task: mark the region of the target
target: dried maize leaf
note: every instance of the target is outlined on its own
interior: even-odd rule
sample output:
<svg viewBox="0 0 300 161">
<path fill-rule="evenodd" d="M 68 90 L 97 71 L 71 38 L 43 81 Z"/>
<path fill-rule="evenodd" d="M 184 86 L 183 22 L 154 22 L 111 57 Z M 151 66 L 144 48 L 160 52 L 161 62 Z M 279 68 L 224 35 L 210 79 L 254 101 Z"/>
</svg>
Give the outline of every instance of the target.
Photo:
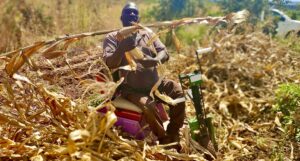
<svg viewBox="0 0 300 161">
<path fill-rule="evenodd" d="M 180 53 L 182 47 L 180 42 L 177 36 L 176 35 L 175 31 L 176 30 L 172 29 L 172 39 L 174 44 L 176 48 L 177 53 Z"/>
<path fill-rule="evenodd" d="M 221 113 L 225 116 L 230 116 L 230 111 L 229 113 L 228 105 L 231 104 L 227 101 L 222 100 L 219 104 L 219 109 Z"/>
<path fill-rule="evenodd" d="M 39 70 L 38 69 L 38 66 L 36 64 L 32 59 L 28 57 L 28 58 L 23 56 L 27 64 L 35 71 Z"/>
<path fill-rule="evenodd" d="M 276 116 L 274 121 L 277 126 L 282 127 L 282 125 L 278 116 Z"/>
<path fill-rule="evenodd" d="M 0 122 L 2 123 L 9 122 L 9 118 L 7 116 L 3 115 L 0 113 Z"/>
<path fill-rule="evenodd" d="M 172 156 L 172 158 L 175 158 L 181 160 L 190 160 L 199 159 L 199 157 L 194 155 L 182 154 L 176 152 L 168 151 L 163 151 L 163 155 L 164 154 L 168 156 Z"/>
<path fill-rule="evenodd" d="M 46 148 L 45 153 L 45 155 L 53 156 L 55 157 L 56 155 L 56 157 L 61 155 L 65 155 L 69 153 L 68 148 L 64 146 L 52 145 L 52 147 L 48 148 Z"/>
<path fill-rule="evenodd" d="M 256 146 L 257 144 L 257 147 L 261 150 L 267 151 L 271 149 L 269 148 L 273 148 L 271 143 L 266 140 L 263 138 L 258 138 L 257 141 Z"/>
<path fill-rule="evenodd" d="M 134 58 L 132 59 L 138 59 L 136 60 L 140 59 L 143 59 L 144 57 L 144 55 L 141 50 L 136 47 L 136 48 L 133 49 L 129 51 L 130 55 Z"/>
<path fill-rule="evenodd" d="M 118 41 L 121 41 L 129 36 L 134 33 L 137 32 L 140 27 L 134 26 L 130 26 L 128 27 L 124 27 L 118 31 L 116 37 Z"/>
<path fill-rule="evenodd" d="M 118 148 L 118 149 L 124 151 L 122 150 L 127 150 L 134 151 L 135 147 L 134 147 L 130 145 L 125 142 L 120 142 Z"/>
<path fill-rule="evenodd" d="M 119 69 L 128 71 L 132 71 L 132 69 L 130 65 L 124 65 L 126 66 L 122 66 L 113 70 L 112 71 L 113 74 L 114 72 L 119 70 Z"/>
<path fill-rule="evenodd" d="M 197 50 L 197 54 L 201 55 L 207 53 L 211 52 L 213 50 L 212 47 L 207 47 L 209 48 L 202 48 Z"/>
<path fill-rule="evenodd" d="M 29 57 L 38 50 L 44 46 L 44 42 L 38 42 L 36 45 L 24 51 L 22 51 L 18 54 L 15 54 L 10 61 L 6 66 L 5 69 L 8 74 L 8 75 L 12 76 L 18 69 L 20 69 L 25 62 L 25 58 L 27 58 Z"/>
<path fill-rule="evenodd" d="M 135 27 L 140 28 L 146 30 L 148 33 L 153 34 L 154 33 L 153 30 L 148 27 L 146 27 L 138 23 L 134 22 L 132 22 L 134 26 L 137 26 Z"/>
<path fill-rule="evenodd" d="M 148 39 L 147 46 L 151 46 L 154 42 L 155 41 L 159 38 L 159 35 L 157 34 L 154 35 L 153 34 L 149 40 Z"/>
<path fill-rule="evenodd" d="M 47 55 L 45 54 L 51 52 L 55 51 L 55 50 L 57 47 L 63 40 L 58 40 L 60 41 L 57 41 L 52 44 L 47 48 L 42 51 L 41 54 L 43 55 Z"/>
<path fill-rule="evenodd" d="M 185 101 L 185 98 L 184 97 L 175 99 L 175 100 L 170 97 L 166 95 L 161 94 L 157 89 L 155 92 L 155 94 L 156 96 L 165 102 L 173 106 L 178 105 L 176 104 L 181 103 Z"/>
<path fill-rule="evenodd" d="M 100 121 L 99 132 L 99 133 L 103 133 L 104 131 L 104 134 L 98 147 L 98 151 L 101 151 L 103 144 L 104 135 L 109 131 L 109 130 L 117 121 L 117 117 L 114 112 L 110 111 L 109 111 L 105 114 L 104 118 Z"/>
<path fill-rule="evenodd" d="M 51 51 L 53 52 L 48 52 L 41 54 L 47 59 L 53 59 L 63 55 L 67 53 L 67 51 Z"/>
<path fill-rule="evenodd" d="M 32 161 L 44 161 L 44 158 L 40 155 L 36 155 L 34 156 L 33 156 L 29 159 Z"/>
<path fill-rule="evenodd" d="M 136 71 L 137 67 L 137 65 L 133 58 L 132 57 L 130 53 L 126 52 L 125 55 L 125 57 L 127 61 L 131 68 L 131 71 Z"/>
<path fill-rule="evenodd" d="M 67 65 L 71 72 L 74 76 L 76 78 L 78 78 L 79 77 L 77 73 L 73 70 L 69 62 L 69 60 L 66 55 L 64 55 L 64 59 Z"/>
<path fill-rule="evenodd" d="M 15 120 L 15 119 L 5 115 L 1 113 L 0 114 L 0 123 L 10 123 L 8 124 L 13 125 L 21 128 L 25 128 L 26 126 L 26 125 L 22 123 L 17 120 Z"/>
<path fill-rule="evenodd" d="M 66 50 L 70 44 L 79 40 L 79 38 L 70 38 L 72 39 L 67 39 L 62 48 L 62 50 Z"/>
<path fill-rule="evenodd" d="M 92 154 L 87 152 L 79 151 L 74 152 L 76 153 L 71 154 L 71 156 L 73 159 L 74 160 L 79 160 L 80 158 L 80 161 L 92 161 Z"/>
<path fill-rule="evenodd" d="M 29 84 L 33 85 L 33 83 L 26 77 L 15 73 L 14 75 L 13 73 L 13 78 L 17 80 L 23 81 Z"/>
<path fill-rule="evenodd" d="M 111 128 L 114 124 L 115 122 L 116 124 L 117 118 L 114 112 L 108 111 L 110 112 L 107 112 L 105 116 L 106 120 L 105 128 L 107 129 Z"/>
<path fill-rule="evenodd" d="M 241 144 L 236 141 L 232 140 L 229 140 L 229 143 L 234 147 L 238 149 L 242 149 L 243 147 Z"/>
<path fill-rule="evenodd" d="M 6 56 L 0 56 L 0 60 L 2 60 L 8 62 L 9 62 L 10 58 Z"/>
<path fill-rule="evenodd" d="M 0 147 L 4 148 L 3 147 L 15 146 L 16 145 L 16 141 L 15 143 L 14 141 L 10 139 L 5 137 L 1 137 L 0 140 Z"/>
<path fill-rule="evenodd" d="M 85 141 L 90 137 L 90 135 L 89 131 L 88 131 L 84 129 L 82 130 L 78 130 L 72 131 L 69 135 L 69 139 L 75 142 L 79 142 L 78 141 L 80 142 Z"/>
<path fill-rule="evenodd" d="M 140 160 L 145 160 L 141 154 L 139 154 L 141 153 L 136 151 L 133 155 L 133 159 Z"/>
<path fill-rule="evenodd" d="M 150 38 L 146 44 L 148 45 L 146 46 L 150 46 L 154 44 L 152 43 L 157 40 L 159 37 L 159 35 L 155 34 L 152 29 L 151 29 L 148 27 L 146 27 L 140 24 L 136 23 L 134 23 L 134 25 L 139 27 L 147 31 L 150 35 L 149 34 Z M 167 29 L 166 31 L 168 31 Z"/>
<path fill-rule="evenodd" d="M 158 81 L 155 83 L 150 92 L 150 94 L 149 94 L 152 99 L 154 99 L 154 97 L 153 92 L 157 90 L 165 76 L 161 76 L 163 77 L 160 77 Z"/>
<path fill-rule="evenodd" d="M 13 89 L 11 85 L 8 81 L 5 80 L 3 83 L 7 93 L 10 100 L 10 101 L 14 101 L 15 96 L 14 93 Z"/>
<path fill-rule="evenodd" d="M 264 69 L 266 72 L 270 72 L 274 70 L 274 68 L 275 64 L 266 64 L 264 68 Z"/>
<path fill-rule="evenodd" d="M 6 66 L 7 67 L 5 67 L 7 74 L 11 76 L 14 73 L 24 64 L 24 60 L 21 54 L 23 53 L 21 53 L 16 55 L 15 55 Z"/>
<path fill-rule="evenodd" d="M 74 104 L 69 98 L 68 98 L 54 92 L 51 92 L 42 86 L 40 86 L 39 85 L 38 90 L 41 94 L 42 95 L 45 102 L 50 108 L 54 116 L 60 116 L 61 114 L 65 115 L 61 118 L 68 122 L 73 119 L 72 116 L 71 112 L 66 109 L 69 108 Z"/>
<path fill-rule="evenodd" d="M 137 147 L 138 145 L 138 143 L 134 140 L 130 140 L 122 138 L 119 138 L 121 141 L 126 143 L 132 146 L 133 146 Z"/>
</svg>

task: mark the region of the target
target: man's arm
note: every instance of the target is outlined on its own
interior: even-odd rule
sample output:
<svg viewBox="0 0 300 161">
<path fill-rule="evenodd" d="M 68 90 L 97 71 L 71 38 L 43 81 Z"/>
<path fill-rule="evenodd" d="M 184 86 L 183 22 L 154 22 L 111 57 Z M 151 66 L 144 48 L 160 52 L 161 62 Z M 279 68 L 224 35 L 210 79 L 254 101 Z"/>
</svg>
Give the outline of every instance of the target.
<svg viewBox="0 0 300 161">
<path fill-rule="evenodd" d="M 116 68 L 120 65 L 123 58 L 123 54 L 118 53 L 117 50 L 117 43 L 116 39 L 113 38 L 113 35 L 110 35 L 110 34 L 106 36 L 103 42 L 103 58 L 107 66 L 111 69 Z"/>
<path fill-rule="evenodd" d="M 159 62 L 164 63 L 169 60 L 169 56 L 166 50 L 163 50 L 159 52 L 155 58 L 155 60 L 156 58 Z"/>
<path fill-rule="evenodd" d="M 108 34 L 104 40 L 103 45 L 103 58 L 109 68 L 112 69 L 116 68 L 120 66 L 123 58 L 124 58 L 124 54 L 125 52 L 133 49 L 134 47 L 135 49 L 135 40 L 131 37 L 129 37 L 125 39 L 118 43 L 118 42 L 114 35 L 112 34 Z"/>
<path fill-rule="evenodd" d="M 156 39 L 153 43 L 153 45 L 157 53 L 156 59 L 162 63 L 164 63 L 169 60 L 169 55 L 165 46 L 160 40 L 161 39 Z"/>
<path fill-rule="evenodd" d="M 143 66 L 143 67 L 147 68 L 156 66 L 159 63 L 164 63 L 169 60 L 169 55 L 165 46 L 158 38 L 157 40 L 153 42 L 154 49 L 156 50 L 157 54 L 155 58 L 145 55 L 146 56 L 145 58 L 141 60 L 137 60 L 137 62 L 141 63 Z M 149 50 L 151 51 L 150 48 Z"/>
</svg>

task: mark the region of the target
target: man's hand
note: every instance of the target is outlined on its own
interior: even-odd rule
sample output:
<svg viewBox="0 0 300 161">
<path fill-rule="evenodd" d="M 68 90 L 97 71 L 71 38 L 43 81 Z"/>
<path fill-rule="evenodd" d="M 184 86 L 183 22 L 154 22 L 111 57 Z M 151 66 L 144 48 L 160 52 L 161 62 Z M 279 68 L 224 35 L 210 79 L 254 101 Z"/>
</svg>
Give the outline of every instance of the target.
<svg viewBox="0 0 300 161">
<path fill-rule="evenodd" d="M 131 36 L 127 37 L 128 38 L 122 40 L 119 44 L 118 50 L 119 50 L 124 53 L 131 50 L 135 48 L 136 46 L 135 36 Z"/>
<path fill-rule="evenodd" d="M 139 62 L 144 68 L 148 68 L 153 67 L 157 65 L 158 65 L 159 61 L 157 58 L 153 58 L 149 56 L 146 56 L 144 59 L 136 60 L 138 64 Z"/>
</svg>

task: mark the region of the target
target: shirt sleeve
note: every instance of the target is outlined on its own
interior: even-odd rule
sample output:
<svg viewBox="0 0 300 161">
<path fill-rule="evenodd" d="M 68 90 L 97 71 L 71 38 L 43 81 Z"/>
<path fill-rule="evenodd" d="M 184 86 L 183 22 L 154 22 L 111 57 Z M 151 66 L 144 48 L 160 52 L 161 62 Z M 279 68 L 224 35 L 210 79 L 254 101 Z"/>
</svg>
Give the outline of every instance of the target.
<svg viewBox="0 0 300 161">
<path fill-rule="evenodd" d="M 153 43 L 155 49 L 157 53 L 163 50 L 166 50 L 166 48 L 164 44 L 163 44 L 159 38 L 157 38 Z"/>
<path fill-rule="evenodd" d="M 169 59 L 169 55 L 167 51 L 166 47 L 161 41 L 158 37 L 153 43 L 153 45 L 157 53 L 162 52 L 160 51 L 165 51 L 167 57 L 166 60 L 167 62 Z"/>
<path fill-rule="evenodd" d="M 109 68 L 113 67 L 111 66 L 116 66 L 116 64 L 107 63 L 109 62 L 113 62 L 115 61 L 111 61 L 113 54 L 115 54 L 117 47 L 117 42 L 113 35 L 114 34 L 108 34 L 105 38 L 103 42 L 103 59 L 105 63 L 106 63 Z"/>
</svg>

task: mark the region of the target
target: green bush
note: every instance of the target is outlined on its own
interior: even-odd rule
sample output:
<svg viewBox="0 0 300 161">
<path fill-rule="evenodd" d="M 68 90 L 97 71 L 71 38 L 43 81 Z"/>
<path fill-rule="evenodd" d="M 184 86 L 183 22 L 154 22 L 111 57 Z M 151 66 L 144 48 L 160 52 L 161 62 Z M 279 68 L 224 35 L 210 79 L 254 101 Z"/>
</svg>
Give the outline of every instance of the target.
<svg viewBox="0 0 300 161">
<path fill-rule="evenodd" d="M 209 27 L 206 25 L 192 25 L 190 26 L 186 26 L 181 28 L 177 31 L 177 35 L 180 40 L 184 43 L 186 44 L 184 45 L 189 45 L 193 44 L 195 40 L 197 41 L 201 41 L 207 34 Z"/>
<path fill-rule="evenodd" d="M 152 21 L 161 21 L 179 19 L 187 17 L 196 17 L 208 15 L 211 16 L 218 16 L 222 15 L 222 13 L 219 6 L 207 0 L 201 0 L 203 1 L 195 0 L 156 0 L 157 4 L 153 6 L 153 8 L 142 16 L 146 19 Z M 204 25 L 193 25 L 181 27 L 176 29 L 176 34 L 180 41 L 183 46 L 192 44 L 196 41 L 200 41 L 207 33 L 208 27 Z M 165 45 L 169 46 L 173 46 L 171 31 L 165 35 L 161 35 L 161 40 L 164 41 Z"/>
<path fill-rule="evenodd" d="M 262 12 L 267 10 L 268 6 L 269 8 L 268 1 L 266 0 L 220 0 L 218 2 L 225 12 L 236 12 L 241 10 L 246 9 L 251 12 L 250 22 L 256 23 L 258 19 L 260 19 Z"/>
<path fill-rule="evenodd" d="M 190 25 L 181 27 L 176 29 L 175 31 L 176 35 L 180 42 L 181 47 L 187 47 L 193 45 L 195 45 L 196 42 L 200 43 L 208 34 L 210 27 L 206 25 L 200 25 L 196 24 L 194 25 Z M 175 45 L 173 41 L 171 31 L 166 34 L 165 34 L 160 37 L 161 41 L 163 41 L 166 46 L 173 48 L 175 48 Z"/>
<path fill-rule="evenodd" d="M 276 37 L 276 40 L 280 43 L 284 45 L 287 45 L 290 49 L 294 51 L 298 54 L 300 53 L 300 42 L 299 44 L 300 37 L 298 37 L 296 33 L 290 33 L 287 37 L 283 38 L 279 37 Z"/>
<path fill-rule="evenodd" d="M 155 18 L 155 19 L 160 21 L 167 20 L 171 20 L 175 18 L 178 19 L 178 18 L 189 17 L 198 15 L 199 12 L 205 12 L 204 9 L 205 11 L 204 5 L 205 1 L 191 0 L 159 0 L 159 2 L 157 6 L 156 6 L 150 11 L 151 13 Z"/>
<path fill-rule="evenodd" d="M 300 141 L 300 85 L 298 84 L 289 83 L 289 84 L 281 84 L 276 92 L 276 100 L 277 104 L 276 105 L 278 110 L 282 112 L 283 116 L 282 120 L 284 125 L 285 125 L 286 129 L 289 134 L 294 135 L 297 141 Z"/>
</svg>

